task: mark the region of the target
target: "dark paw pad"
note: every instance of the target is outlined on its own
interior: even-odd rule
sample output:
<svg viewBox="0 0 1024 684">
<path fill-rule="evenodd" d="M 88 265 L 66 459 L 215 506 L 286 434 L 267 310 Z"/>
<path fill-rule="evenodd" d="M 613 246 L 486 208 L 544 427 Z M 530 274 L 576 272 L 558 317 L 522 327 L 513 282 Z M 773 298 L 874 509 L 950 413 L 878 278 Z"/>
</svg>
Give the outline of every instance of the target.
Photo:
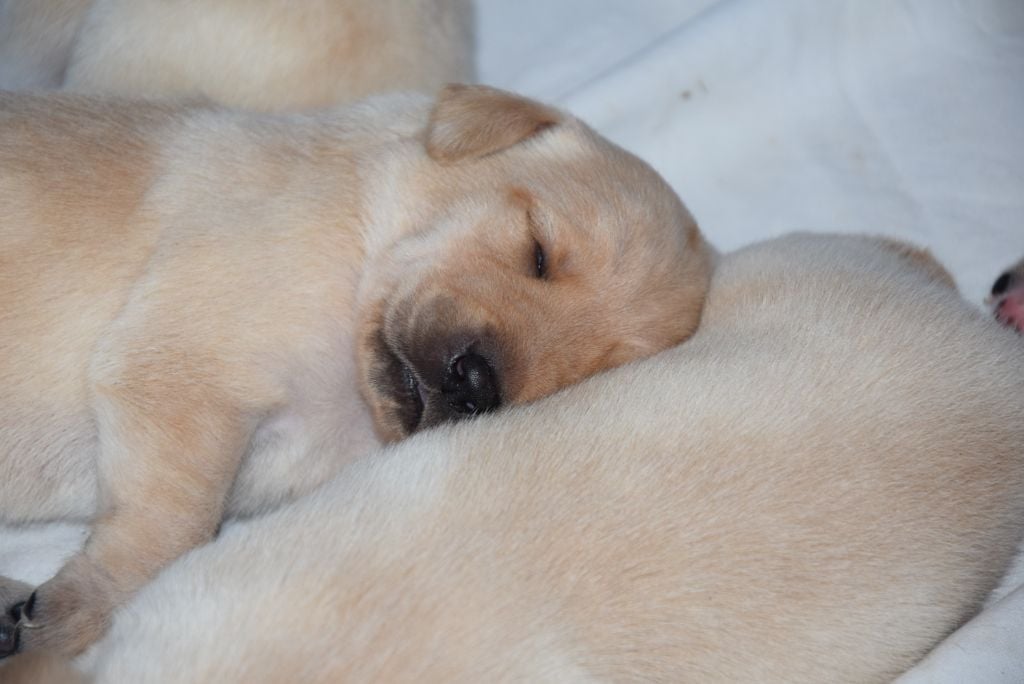
<svg viewBox="0 0 1024 684">
<path fill-rule="evenodd" d="M 1013 277 L 1010 272 L 1005 272 L 998 277 L 992 286 L 991 291 L 991 296 L 999 296 L 1005 293 L 1010 287 Z"/>
</svg>

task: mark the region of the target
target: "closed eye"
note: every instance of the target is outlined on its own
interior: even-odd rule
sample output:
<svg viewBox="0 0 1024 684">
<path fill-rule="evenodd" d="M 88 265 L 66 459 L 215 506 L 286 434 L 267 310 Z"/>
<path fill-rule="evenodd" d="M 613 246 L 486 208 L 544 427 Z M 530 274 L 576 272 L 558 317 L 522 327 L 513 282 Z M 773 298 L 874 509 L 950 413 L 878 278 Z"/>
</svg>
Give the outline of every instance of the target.
<svg viewBox="0 0 1024 684">
<path fill-rule="evenodd" d="M 542 245 L 535 238 L 534 243 L 534 258 L 535 276 L 539 279 L 546 279 L 547 275 L 547 267 L 546 256 Z"/>
</svg>

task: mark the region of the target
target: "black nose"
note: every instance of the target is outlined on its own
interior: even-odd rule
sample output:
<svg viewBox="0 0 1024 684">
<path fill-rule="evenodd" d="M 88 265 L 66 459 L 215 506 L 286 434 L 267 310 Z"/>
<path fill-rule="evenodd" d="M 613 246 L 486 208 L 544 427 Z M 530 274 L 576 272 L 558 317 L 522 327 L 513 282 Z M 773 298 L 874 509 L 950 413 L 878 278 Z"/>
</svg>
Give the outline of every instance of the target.
<svg viewBox="0 0 1024 684">
<path fill-rule="evenodd" d="M 498 407 L 500 403 L 500 396 L 493 368 L 483 356 L 470 352 L 456 357 L 448 367 L 442 386 L 442 392 L 448 404 L 455 413 L 469 415 L 487 412 Z"/>
<path fill-rule="evenodd" d="M 1010 287 L 1012 279 L 1012 274 L 1008 272 L 1005 272 L 996 279 L 991 289 L 991 294 L 994 296 L 999 296 L 1006 292 Z"/>
</svg>

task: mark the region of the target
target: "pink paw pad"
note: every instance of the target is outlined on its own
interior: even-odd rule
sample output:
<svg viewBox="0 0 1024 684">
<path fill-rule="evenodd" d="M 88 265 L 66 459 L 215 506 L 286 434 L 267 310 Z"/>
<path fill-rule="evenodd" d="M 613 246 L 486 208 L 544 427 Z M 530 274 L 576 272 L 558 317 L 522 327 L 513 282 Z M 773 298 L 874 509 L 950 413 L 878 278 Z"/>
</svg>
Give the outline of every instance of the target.
<svg viewBox="0 0 1024 684">
<path fill-rule="evenodd" d="M 1001 275 L 996 281 L 992 289 L 992 295 L 994 302 L 994 315 L 999 322 L 1020 332 L 1024 332 L 1024 279 L 1011 272 L 1007 272 Z"/>
</svg>

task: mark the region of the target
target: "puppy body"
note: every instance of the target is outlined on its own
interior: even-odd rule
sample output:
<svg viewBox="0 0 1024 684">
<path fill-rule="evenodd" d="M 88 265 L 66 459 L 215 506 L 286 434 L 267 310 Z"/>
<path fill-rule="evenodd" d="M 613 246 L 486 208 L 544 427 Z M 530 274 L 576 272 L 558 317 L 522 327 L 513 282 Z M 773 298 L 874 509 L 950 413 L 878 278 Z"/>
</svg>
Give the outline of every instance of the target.
<svg viewBox="0 0 1024 684">
<path fill-rule="evenodd" d="M 685 208 L 653 171 L 570 118 L 539 104 L 486 88 L 452 87 L 434 102 L 414 95 L 380 98 L 332 115 L 278 117 L 60 96 L 0 98 L 0 202 L 6 218 L 0 236 L 0 482 L 0 515 L 7 523 L 70 518 L 95 520 L 86 548 L 34 594 L 20 645 L 77 652 L 103 630 L 109 612 L 178 554 L 210 538 L 223 516 L 257 512 L 311 488 L 378 442 L 505 403 L 530 401 L 587 375 L 679 342 L 696 328 L 710 272 L 710 254 Z M 471 358 L 473 377 L 457 371 Z M 475 405 L 484 390 L 491 404 Z M 543 275 L 533 260 L 545 255 Z"/>
<path fill-rule="evenodd" d="M 182 559 L 136 597 L 89 659 L 95 681 L 354 681 L 719 681 L 850 682 L 889 681 L 974 612 L 1006 566 L 1024 526 L 1024 351 L 1016 337 L 966 304 L 918 253 L 894 250 L 892 244 L 852 237 L 794 236 L 726 256 L 716 272 L 701 329 L 686 345 L 595 378 L 528 407 L 423 434 L 353 465 L 342 478 L 267 517 L 234 525 L 217 542 Z"/>
<path fill-rule="evenodd" d="M 473 6 L 471 0 L 306 0 L 301 3 L 282 0 L 71 0 L 39 2 L 35 0 L 0 0 L 0 88 L 61 87 L 74 91 L 165 99 L 199 99 L 257 110 L 289 110 L 321 107 L 354 101 L 383 90 L 419 90 L 432 94 L 448 82 L 473 80 Z"/>
</svg>

